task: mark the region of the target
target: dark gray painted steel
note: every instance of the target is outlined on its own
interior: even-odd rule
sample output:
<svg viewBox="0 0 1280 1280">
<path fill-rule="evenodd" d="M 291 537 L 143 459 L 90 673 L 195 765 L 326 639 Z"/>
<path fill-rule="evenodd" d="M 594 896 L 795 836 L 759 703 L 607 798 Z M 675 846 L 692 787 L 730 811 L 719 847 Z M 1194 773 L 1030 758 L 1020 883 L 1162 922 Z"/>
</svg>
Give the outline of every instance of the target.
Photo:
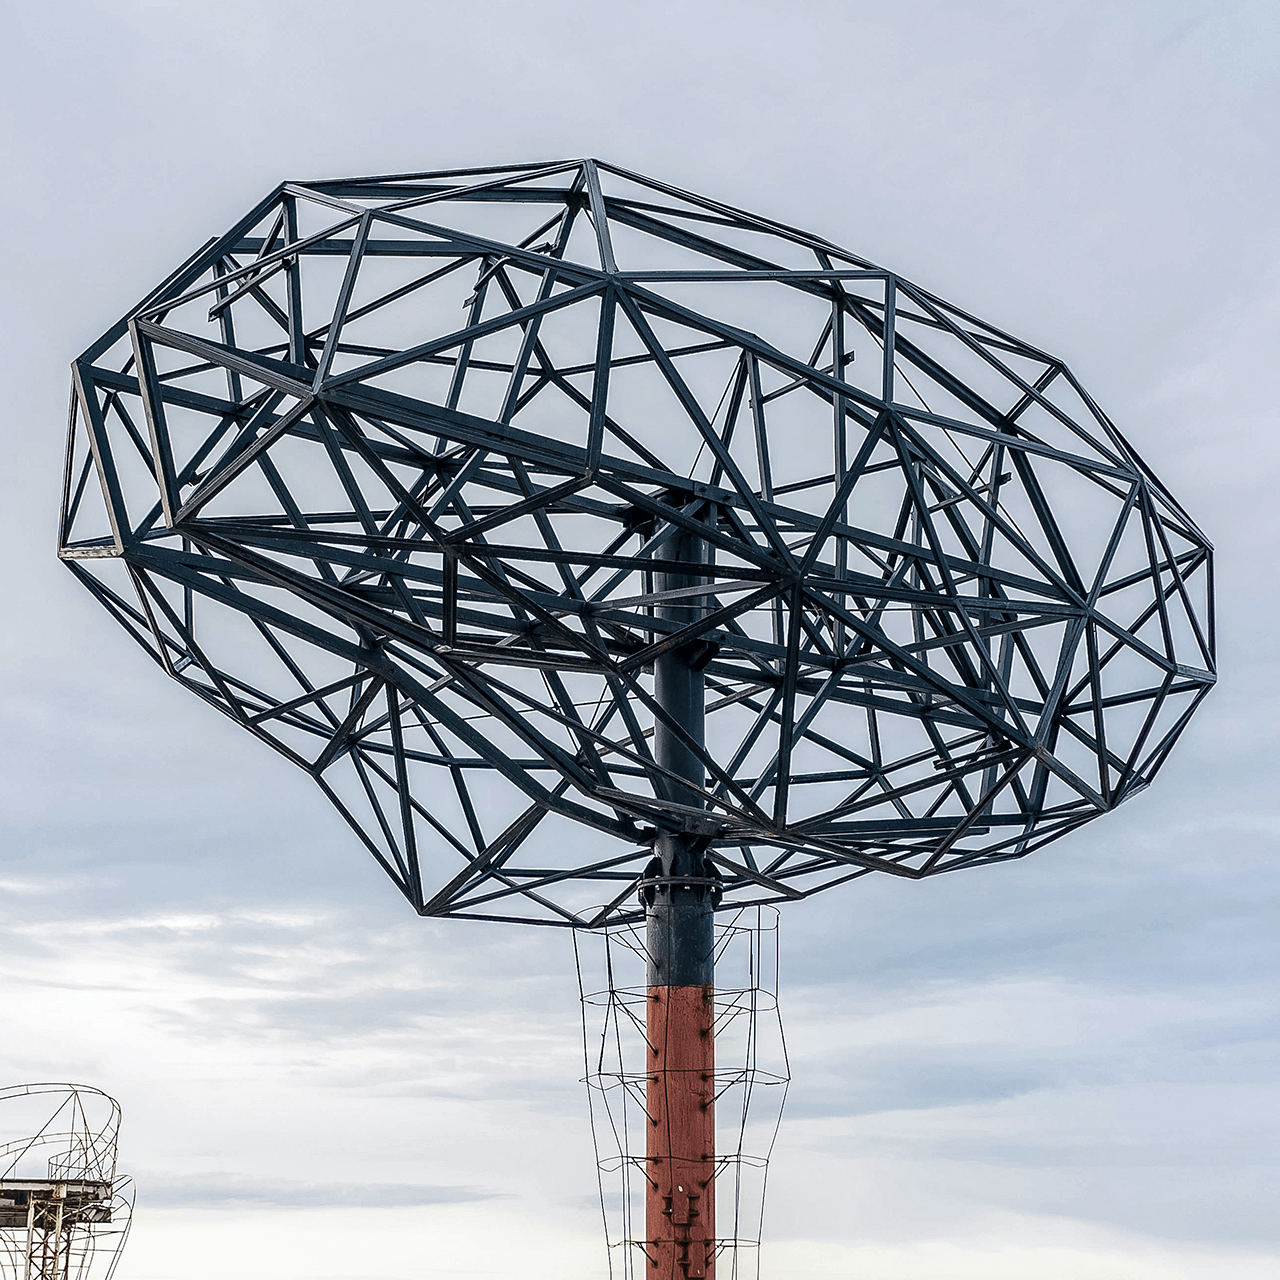
<svg viewBox="0 0 1280 1280">
<path fill-rule="evenodd" d="M 659 833 L 655 842 L 655 856 L 639 895 L 647 910 L 648 985 L 692 986 L 713 982 L 713 917 L 719 894 L 712 863 L 705 857 L 707 825 L 690 815 L 691 830 Z M 654 730 L 654 757 L 663 775 L 665 798 L 690 810 L 703 810 L 704 768 L 698 751 L 705 751 L 705 667 L 712 656 L 707 642 L 696 640 L 656 655 L 654 662 L 654 700 L 670 720 L 656 719 Z M 705 611 L 702 596 L 686 594 L 704 583 L 701 573 L 662 572 L 653 574 L 653 589 L 656 596 L 672 593 L 672 602 L 656 606 L 658 616 L 682 629 L 698 622 Z M 709 547 L 705 540 L 687 529 L 671 529 L 657 552 L 663 559 L 701 566 L 708 561 Z M 683 508 L 696 519 L 706 504 L 697 501 Z M 692 783 L 682 787 L 677 779 Z"/>
<path fill-rule="evenodd" d="M 638 918 L 649 892 L 688 894 L 699 923 L 714 904 L 794 899 L 875 871 L 913 878 L 1023 857 L 1147 787 L 1216 677 L 1211 545 L 1061 361 L 823 238 L 594 160 L 283 184 L 178 269 L 76 360 L 58 552 L 85 586 L 172 678 L 309 773 L 418 912 L 575 926 Z"/>
</svg>

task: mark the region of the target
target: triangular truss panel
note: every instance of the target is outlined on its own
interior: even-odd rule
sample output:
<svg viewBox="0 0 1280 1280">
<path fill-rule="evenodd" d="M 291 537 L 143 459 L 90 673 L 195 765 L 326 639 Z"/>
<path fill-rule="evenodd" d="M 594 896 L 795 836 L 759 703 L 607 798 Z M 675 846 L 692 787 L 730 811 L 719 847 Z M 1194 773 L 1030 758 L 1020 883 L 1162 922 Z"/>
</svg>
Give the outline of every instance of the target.
<svg viewBox="0 0 1280 1280">
<path fill-rule="evenodd" d="M 181 267 L 75 362 L 60 539 L 63 560 L 169 675 L 310 773 L 417 911 L 582 926 L 631 917 L 658 831 L 696 831 L 723 882 L 723 904 L 799 897 L 875 870 L 914 877 L 1026 855 L 1147 786 L 1215 678 L 1211 545 L 1060 361 L 819 237 L 589 159 L 492 168 L 284 184 Z M 704 672 L 706 781 L 696 805 L 655 759 L 654 658 L 676 648 Z M 707 548 L 699 582 L 664 590 L 680 533 Z"/>
</svg>

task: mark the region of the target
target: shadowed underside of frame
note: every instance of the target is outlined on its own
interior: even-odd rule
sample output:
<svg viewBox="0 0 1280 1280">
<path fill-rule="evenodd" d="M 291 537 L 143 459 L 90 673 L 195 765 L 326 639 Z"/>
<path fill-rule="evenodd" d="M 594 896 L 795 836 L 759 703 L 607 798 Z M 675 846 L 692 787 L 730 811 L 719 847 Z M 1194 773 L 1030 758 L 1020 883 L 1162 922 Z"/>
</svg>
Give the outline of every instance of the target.
<svg viewBox="0 0 1280 1280">
<path fill-rule="evenodd" d="M 660 831 L 693 833 L 722 881 L 724 905 L 799 897 L 875 870 L 913 877 L 1023 856 L 1145 788 L 1214 680 L 1211 544 L 1060 361 L 821 238 L 598 162 L 575 162 L 284 184 L 190 260 L 75 361 L 59 555 L 169 675 L 310 773 L 419 913 L 595 925 L 638 916 L 635 893 Z M 705 786 L 696 798 L 654 759 L 653 659 L 676 648 L 706 676 Z M 700 582 L 671 591 L 673 542 L 693 533 L 708 550 Z"/>
</svg>

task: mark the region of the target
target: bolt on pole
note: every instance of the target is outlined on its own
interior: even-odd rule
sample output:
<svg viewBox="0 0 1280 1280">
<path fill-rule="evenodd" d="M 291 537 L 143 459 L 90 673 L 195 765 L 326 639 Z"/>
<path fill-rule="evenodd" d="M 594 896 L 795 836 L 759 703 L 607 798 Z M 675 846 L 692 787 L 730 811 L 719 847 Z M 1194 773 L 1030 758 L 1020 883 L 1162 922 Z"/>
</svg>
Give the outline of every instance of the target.
<svg viewBox="0 0 1280 1280">
<path fill-rule="evenodd" d="M 653 883 L 647 895 L 647 1080 L 646 1207 L 647 1275 L 654 1280 L 713 1280 L 715 1255 L 714 996 L 713 914 L 717 896 L 704 851 L 707 839 L 694 832 L 659 833 L 649 876 Z M 700 748 L 705 741 L 703 645 L 698 641 L 660 654 L 653 663 L 657 704 Z M 658 765 L 692 784 L 689 788 L 668 780 L 671 803 L 702 808 L 703 762 L 682 738 L 659 719 L 654 726 L 654 752 Z M 663 559 L 705 564 L 708 543 L 690 531 L 674 528 L 660 550 Z M 656 606 L 657 616 L 683 627 L 699 619 L 703 609 L 701 596 L 677 596 Z M 659 595 L 703 584 L 699 573 L 655 573 L 653 590 Z"/>
</svg>

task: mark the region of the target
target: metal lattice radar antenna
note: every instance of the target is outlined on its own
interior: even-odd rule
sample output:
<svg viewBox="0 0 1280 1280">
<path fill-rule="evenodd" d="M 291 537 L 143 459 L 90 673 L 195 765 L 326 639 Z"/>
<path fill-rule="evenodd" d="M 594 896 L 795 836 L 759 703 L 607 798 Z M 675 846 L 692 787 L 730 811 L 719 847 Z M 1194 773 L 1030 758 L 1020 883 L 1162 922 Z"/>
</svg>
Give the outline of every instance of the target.
<svg viewBox="0 0 1280 1280">
<path fill-rule="evenodd" d="M 1214 680 L 1211 544 L 1060 361 L 822 238 L 605 164 L 580 161 L 284 184 L 191 259 L 76 360 L 59 552 L 75 574 L 169 675 L 307 771 L 418 912 L 595 928 L 648 917 L 653 1041 L 692 1078 L 710 1059 L 711 921 L 717 907 L 798 898 L 875 871 L 913 878 L 1025 856 L 1146 788 Z M 677 1224 L 684 1183 L 709 1187 L 709 1105 L 693 1091 L 665 1111 L 670 1142 L 650 1150 L 652 1274 L 710 1275 L 711 1210 Z"/>
</svg>

